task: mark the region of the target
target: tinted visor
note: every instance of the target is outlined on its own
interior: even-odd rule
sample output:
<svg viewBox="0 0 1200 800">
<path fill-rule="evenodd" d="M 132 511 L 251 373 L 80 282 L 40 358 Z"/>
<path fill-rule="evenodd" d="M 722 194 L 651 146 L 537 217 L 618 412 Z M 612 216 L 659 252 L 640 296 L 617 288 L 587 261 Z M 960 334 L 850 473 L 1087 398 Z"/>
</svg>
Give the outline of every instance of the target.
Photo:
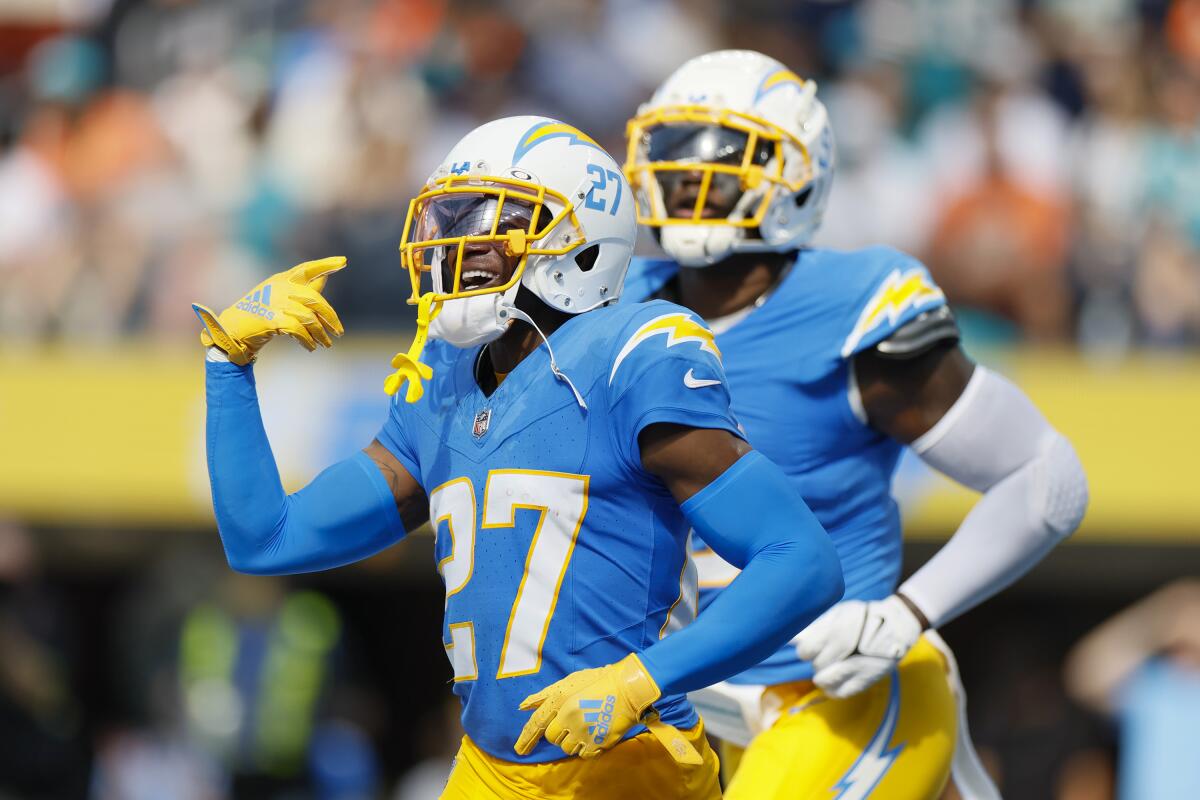
<svg viewBox="0 0 1200 800">
<path fill-rule="evenodd" d="M 505 270 L 493 271 L 492 279 L 482 279 L 476 274 L 466 281 L 461 277 L 456 281 L 461 249 L 466 247 L 497 249 L 504 258 L 502 263 L 509 264 L 503 236 L 507 231 L 518 229 L 532 234 L 536 204 L 526 200 L 489 193 L 456 192 L 430 198 L 422 207 L 418 215 L 413 238 L 414 252 L 423 271 L 436 270 L 438 279 L 433 286 L 437 292 L 448 292 L 479 287 L 481 282 L 494 284 L 509 277 Z M 544 226 L 549 212 L 543 207 L 539 218 Z M 497 267 L 497 259 L 487 259 L 491 268 Z M 435 245 L 422 247 L 422 242 L 441 242 Z"/>
<path fill-rule="evenodd" d="M 713 163 L 739 165 L 743 163 L 749 136 L 745 132 L 710 124 L 668 124 L 655 127 L 647 132 L 646 160 L 652 162 Z M 766 165 L 774 148 L 774 144 L 759 137 L 749 163 L 760 166 Z"/>
<path fill-rule="evenodd" d="M 495 195 L 457 193 L 431 198 L 422 210 L 413 239 L 414 243 L 466 236 L 484 236 L 494 234 L 500 234 L 518 227 L 529 232 L 534 210 L 533 204 L 507 197 L 502 203 Z"/>
</svg>

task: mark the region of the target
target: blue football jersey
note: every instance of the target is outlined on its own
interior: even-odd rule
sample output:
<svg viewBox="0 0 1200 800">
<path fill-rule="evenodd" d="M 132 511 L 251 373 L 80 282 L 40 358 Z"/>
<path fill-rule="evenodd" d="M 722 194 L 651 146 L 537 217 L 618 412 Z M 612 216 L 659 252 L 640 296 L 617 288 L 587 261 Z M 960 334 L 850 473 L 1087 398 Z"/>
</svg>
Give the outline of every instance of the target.
<svg viewBox="0 0 1200 800">
<path fill-rule="evenodd" d="M 901 529 L 898 507 L 891 495 L 891 481 L 903 446 L 867 425 L 852 388 L 852 355 L 874 347 L 919 314 L 945 304 L 945 297 L 920 262 L 891 248 L 879 247 L 849 252 L 818 249 L 803 250 L 775 290 L 760 307 L 717 337 L 736 412 L 749 442 L 794 478 L 795 484 L 833 540 L 844 570 L 847 598 L 878 600 L 893 592 L 901 569 Z M 632 261 L 621 302 L 638 302 L 659 292 L 680 270 L 672 260 L 638 258 Z M 739 683 L 772 684 L 811 678 L 811 665 L 798 659 L 793 646 L 787 644 L 767 660 L 732 680 Z M 737 572 L 709 550 L 697 551 L 702 608 Z"/>
<path fill-rule="evenodd" d="M 662 301 L 600 308 L 571 318 L 549 338 L 558 368 L 576 385 L 587 407 L 583 408 L 569 387 L 554 376 L 545 344 L 524 359 L 489 397 L 480 390 L 474 373 L 481 348 L 460 349 L 432 340 L 423 359 L 435 370 L 422 399 L 413 405 L 397 399 L 378 438 L 425 488 L 436 533 L 436 556 L 447 593 L 443 640 L 454 671 L 454 691 L 462 698 L 464 729 L 476 744 L 498 759 L 534 763 L 564 758 L 563 750 L 542 740 L 529 756 L 518 756 L 512 748 L 530 713 L 517 710 L 523 698 L 575 671 L 608 664 L 646 648 L 695 616 L 695 574 L 687 543 L 689 525 L 663 483 L 642 469 L 637 435 L 646 426 L 661 421 L 738 432 L 718 351 L 711 333 L 686 309 Z M 664 721 L 682 729 L 696 725 L 696 714 L 684 696 L 670 696 L 655 703 Z"/>
</svg>

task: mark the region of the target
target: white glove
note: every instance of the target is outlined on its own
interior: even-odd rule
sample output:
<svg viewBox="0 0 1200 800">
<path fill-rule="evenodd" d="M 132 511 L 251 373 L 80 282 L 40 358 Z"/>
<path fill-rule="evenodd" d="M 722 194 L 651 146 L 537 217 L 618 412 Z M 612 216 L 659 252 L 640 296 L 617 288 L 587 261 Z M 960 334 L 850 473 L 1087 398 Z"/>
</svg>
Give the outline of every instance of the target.
<svg viewBox="0 0 1200 800">
<path fill-rule="evenodd" d="M 799 658 L 812 662 L 814 669 L 814 683 L 828 695 L 837 698 L 849 697 L 866 689 L 894 668 L 918 640 L 922 632 L 922 624 L 900 597 L 893 595 L 881 601 L 866 602 L 857 600 L 844 601 L 832 607 L 799 634 L 795 640 Z"/>
</svg>

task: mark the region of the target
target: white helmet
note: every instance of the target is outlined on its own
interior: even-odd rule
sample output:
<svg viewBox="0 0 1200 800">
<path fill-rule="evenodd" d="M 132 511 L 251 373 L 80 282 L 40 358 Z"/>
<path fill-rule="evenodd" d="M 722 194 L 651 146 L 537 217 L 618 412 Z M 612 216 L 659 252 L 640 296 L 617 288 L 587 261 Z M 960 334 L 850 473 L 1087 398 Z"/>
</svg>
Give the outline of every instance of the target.
<svg viewBox="0 0 1200 800">
<path fill-rule="evenodd" d="M 529 319 L 515 304 L 522 285 L 548 307 L 574 315 L 617 300 L 636 240 L 635 200 L 617 162 L 592 139 L 570 125 L 546 117 L 524 116 L 501 119 L 479 126 L 457 143 L 410 204 L 400 247 L 402 265 L 409 271 L 413 292 L 408 302 L 418 305 L 418 332 L 410 352 L 397 357 L 399 371 L 387 388 L 394 393 L 402 378 L 413 377 L 420 397 L 418 376 L 427 377 L 428 367 L 417 363 L 426 334 L 465 348 L 498 338 L 516 318 Z M 463 257 L 466 247 L 480 242 L 503 246 L 508 256 L 520 256 L 509 280 L 502 285 L 464 290 Z M 430 274 L 431 290 L 422 291 L 423 275 Z"/>
<path fill-rule="evenodd" d="M 826 111 L 816 96 L 816 83 L 799 77 L 777 61 L 754 51 L 728 50 L 701 55 L 685 63 L 665 81 L 627 126 L 628 149 L 625 171 L 638 196 L 638 222 L 659 229 L 660 244 L 681 266 L 710 266 L 735 252 L 792 250 L 808 242 L 820 225 L 834 171 L 834 148 Z M 669 199 L 686 179 L 696 185 L 691 214 L 680 208 L 668 209 Z M 705 216 L 706 199 L 713 190 L 726 194 L 733 207 L 723 219 Z M 679 192 L 681 203 L 692 203 L 691 192 Z"/>
</svg>

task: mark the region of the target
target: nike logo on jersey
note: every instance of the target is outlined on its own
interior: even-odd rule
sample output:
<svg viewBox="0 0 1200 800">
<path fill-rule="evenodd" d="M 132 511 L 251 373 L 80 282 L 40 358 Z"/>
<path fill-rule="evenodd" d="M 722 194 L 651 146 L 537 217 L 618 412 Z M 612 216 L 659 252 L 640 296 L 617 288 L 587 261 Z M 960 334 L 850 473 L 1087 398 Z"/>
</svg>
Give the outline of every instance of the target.
<svg viewBox="0 0 1200 800">
<path fill-rule="evenodd" d="M 611 385 L 618 368 L 625 359 L 638 345 L 655 336 L 662 335 L 667 337 L 666 346 L 669 348 L 687 342 L 696 342 L 700 344 L 700 349 L 714 355 L 719 359 L 721 354 L 715 343 L 712 332 L 687 314 L 674 313 L 659 316 L 642 325 L 628 340 L 617 355 L 610 373 L 609 384 Z"/>
<path fill-rule="evenodd" d="M 694 376 L 693 369 L 689 369 L 685 374 L 683 378 L 683 382 L 686 387 L 693 389 L 701 388 L 709 386 L 720 385 L 722 381 L 711 379 L 699 379 Z"/>
</svg>

